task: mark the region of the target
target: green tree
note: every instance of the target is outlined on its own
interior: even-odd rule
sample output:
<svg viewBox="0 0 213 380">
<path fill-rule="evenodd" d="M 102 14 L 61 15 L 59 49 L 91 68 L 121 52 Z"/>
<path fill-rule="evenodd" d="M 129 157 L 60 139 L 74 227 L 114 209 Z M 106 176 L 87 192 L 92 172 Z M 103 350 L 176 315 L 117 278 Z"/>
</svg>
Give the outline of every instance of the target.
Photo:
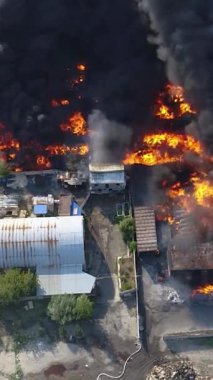
<svg viewBox="0 0 213 380">
<path fill-rule="evenodd" d="M 76 305 L 74 311 L 76 321 L 77 320 L 85 319 L 89 319 L 92 317 L 93 311 L 93 302 L 89 299 L 87 295 L 83 294 L 76 298 Z"/>
<path fill-rule="evenodd" d="M 48 305 L 48 314 L 51 319 L 62 325 L 73 320 L 87 319 L 91 318 L 93 311 L 93 303 L 89 300 L 88 296 L 84 295 L 78 296 L 65 294 L 61 295 L 52 296 L 50 301 Z"/>
<path fill-rule="evenodd" d="M 66 323 L 75 319 L 74 314 L 74 310 L 76 303 L 76 296 L 72 295 L 65 294 L 63 295 L 58 295 L 52 296 L 48 305 L 47 312 L 51 319 L 57 322 L 62 325 Z"/>
<path fill-rule="evenodd" d="M 130 217 L 126 217 L 128 218 L 123 219 L 119 224 L 121 232 L 122 232 L 123 238 L 126 244 L 130 243 L 133 240 L 135 231 L 134 220 L 134 219 Z"/>
<path fill-rule="evenodd" d="M 133 241 L 128 242 L 128 246 L 130 253 L 134 253 L 135 252 L 137 248 L 137 244 L 136 241 L 132 240 Z"/>
<path fill-rule="evenodd" d="M 22 271 L 19 269 L 9 269 L 4 273 L 0 275 L 0 303 L 3 305 L 7 305 L 18 302 L 22 296 L 23 297 L 33 295 L 35 295 L 36 291 L 37 285 L 38 284 L 36 275 L 29 270 L 26 272 Z"/>
<path fill-rule="evenodd" d="M 0 177 L 4 177 L 8 175 L 10 172 L 10 168 L 8 164 L 2 159 L 0 159 Z"/>
</svg>

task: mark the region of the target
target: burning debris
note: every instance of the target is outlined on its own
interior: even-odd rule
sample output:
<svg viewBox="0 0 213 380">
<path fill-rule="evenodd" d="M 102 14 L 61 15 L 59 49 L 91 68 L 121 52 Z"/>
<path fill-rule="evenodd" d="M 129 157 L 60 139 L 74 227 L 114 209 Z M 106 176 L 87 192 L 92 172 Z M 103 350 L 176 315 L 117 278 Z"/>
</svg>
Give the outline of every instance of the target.
<svg viewBox="0 0 213 380">
<path fill-rule="evenodd" d="M 205 304 L 203 305 L 212 306 L 213 304 L 213 285 L 211 284 L 205 284 L 207 285 L 200 286 L 192 290 L 191 297 L 191 299 L 192 303 Z"/>
<path fill-rule="evenodd" d="M 196 114 L 196 111 L 192 109 L 191 105 L 189 103 L 185 102 L 184 94 L 184 90 L 181 86 L 177 86 L 172 84 L 167 84 L 165 87 L 165 91 L 161 93 L 160 94 L 157 100 L 154 113 L 157 118 L 172 120 L 179 118 L 186 114 Z"/>
<path fill-rule="evenodd" d="M 77 112 L 70 116 L 66 124 L 60 124 L 59 128 L 64 132 L 69 132 L 79 136 L 83 136 L 87 134 L 86 123 L 86 122 L 81 112 Z"/>
<path fill-rule="evenodd" d="M 155 365 L 153 369 L 151 374 L 145 379 L 149 380 L 202 380 L 210 380 L 209 378 L 200 376 L 195 370 L 193 367 L 192 363 L 187 360 L 177 360 L 175 361 L 167 362 L 167 363 L 159 365 Z"/>
<path fill-rule="evenodd" d="M 132 153 L 128 153 L 124 159 L 124 165 L 141 164 L 151 166 L 164 164 L 166 163 L 183 162 L 187 151 L 197 155 L 203 154 L 203 149 L 199 141 L 192 136 L 164 132 L 155 134 L 145 135 L 142 140 L 142 148 Z"/>
</svg>

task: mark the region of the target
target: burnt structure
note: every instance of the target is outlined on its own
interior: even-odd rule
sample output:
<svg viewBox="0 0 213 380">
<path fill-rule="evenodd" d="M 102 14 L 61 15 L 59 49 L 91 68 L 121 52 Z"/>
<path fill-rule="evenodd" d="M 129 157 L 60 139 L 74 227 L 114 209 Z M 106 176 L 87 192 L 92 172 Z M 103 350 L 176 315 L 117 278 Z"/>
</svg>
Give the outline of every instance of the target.
<svg viewBox="0 0 213 380">
<path fill-rule="evenodd" d="M 202 241 L 196 228 L 193 218 L 189 215 L 184 214 L 180 209 L 179 211 L 175 213 L 174 231 L 174 235 L 168 248 L 167 254 L 168 260 L 168 264 L 169 272 L 175 271 L 188 270 L 213 270 L 213 241 Z"/>
</svg>

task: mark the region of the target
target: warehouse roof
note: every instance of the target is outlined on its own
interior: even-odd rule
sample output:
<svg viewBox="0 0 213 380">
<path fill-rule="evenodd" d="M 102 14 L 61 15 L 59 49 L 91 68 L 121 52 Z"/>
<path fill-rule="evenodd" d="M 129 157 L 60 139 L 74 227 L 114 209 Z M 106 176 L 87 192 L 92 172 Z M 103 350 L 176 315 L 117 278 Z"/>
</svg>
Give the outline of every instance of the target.
<svg viewBox="0 0 213 380">
<path fill-rule="evenodd" d="M 155 220 L 155 215 L 154 210 L 150 207 L 135 206 L 134 209 L 134 213 L 136 230 L 137 244 L 137 248 L 138 252 L 158 252 L 157 241 L 156 227 Z"/>
<path fill-rule="evenodd" d="M 83 216 L 69 216 L 67 217 L 46 217 L 30 218 L 0 219 L 0 268 L 21 267 L 36 267 L 37 273 L 41 273 L 46 276 L 55 273 L 55 281 L 58 280 L 58 287 L 53 283 L 53 288 L 64 289 L 63 282 L 65 278 L 62 274 L 62 267 L 67 267 L 67 276 L 72 274 L 73 277 L 76 272 L 76 268 L 78 268 L 78 273 L 83 273 L 82 268 L 84 264 L 84 245 Z M 47 294 L 53 294 L 53 289 L 51 292 L 51 282 L 49 280 L 42 283 L 48 287 L 42 291 Z M 73 288 L 73 281 L 66 286 L 67 293 L 74 293 L 77 287 Z M 79 289 L 82 287 L 79 283 Z"/>
</svg>

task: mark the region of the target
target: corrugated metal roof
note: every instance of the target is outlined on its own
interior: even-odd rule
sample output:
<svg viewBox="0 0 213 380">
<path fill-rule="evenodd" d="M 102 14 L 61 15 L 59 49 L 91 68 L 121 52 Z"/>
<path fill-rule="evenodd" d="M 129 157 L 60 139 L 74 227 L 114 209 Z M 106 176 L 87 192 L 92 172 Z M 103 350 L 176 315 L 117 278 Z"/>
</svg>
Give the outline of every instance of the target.
<svg viewBox="0 0 213 380">
<path fill-rule="evenodd" d="M 91 293 L 93 287 L 95 282 L 95 277 L 92 276 L 82 271 L 82 267 L 78 265 L 71 266 L 61 266 L 57 268 L 48 268 L 47 272 L 45 268 L 37 268 L 37 273 L 40 286 L 37 290 L 37 296 L 46 295 L 54 295 L 67 293 L 68 294 L 72 293 L 75 294 L 86 294 Z"/>
<path fill-rule="evenodd" d="M 0 267 L 3 268 L 14 266 L 25 267 L 31 267 L 39 265 L 43 265 L 48 266 L 61 264 L 65 265 L 74 264 L 84 264 L 84 258 L 83 223 L 83 217 L 80 216 L 70 217 L 46 217 L 28 218 L 6 219 L 0 220 Z"/>
<path fill-rule="evenodd" d="M 0 268 L 23 267 L 35 267 L 40 281 L 40 288 L 37 290 L 39 295 L 47 295 L 69 293 L 89 293 L 94 285 L 95 278 L 83 272 L 82 270 L 84 263 L 84 243 L 83 220 L 83 216 L 70 216 L 66 217 L 42 217 L 32 218 L 0 219 Z"/>
<path fill-rule="evenodd" d="M 155 220 L 155 214 L 153 209 L 149 207 L 145 207 L 137 206 L 139 207 L 134 207 L 134 213 L 136 230 L 137 244 L 137 248 L 138 252 L 158 252 L 157 241 L 156 227 Z"/>
</svg>

